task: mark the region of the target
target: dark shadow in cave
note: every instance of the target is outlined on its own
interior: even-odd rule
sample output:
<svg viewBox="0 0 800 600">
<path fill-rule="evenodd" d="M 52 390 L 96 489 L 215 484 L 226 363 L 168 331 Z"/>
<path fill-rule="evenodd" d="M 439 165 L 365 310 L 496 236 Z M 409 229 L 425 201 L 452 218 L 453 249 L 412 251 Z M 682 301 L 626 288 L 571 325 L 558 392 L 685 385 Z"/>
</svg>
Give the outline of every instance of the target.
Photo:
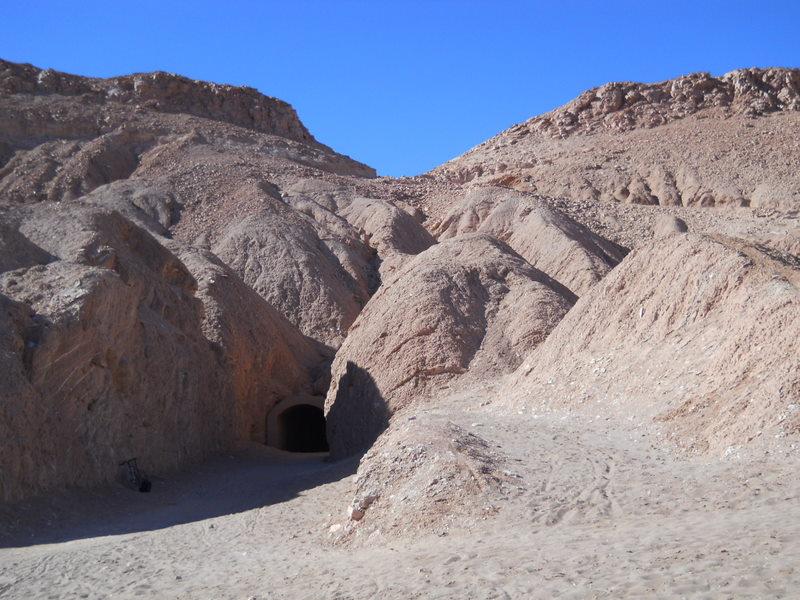
<svg viewBox="0 0 800 600">
<path fill-rule="evenodd" d="M 326 434 L 326 422 L 323 409 L 309 404 L 298 404 L 285 409 L 278 417 L 280 448 L 287 451 L 304 453 L 328 451 L 328 444 Z"/>
</svg>

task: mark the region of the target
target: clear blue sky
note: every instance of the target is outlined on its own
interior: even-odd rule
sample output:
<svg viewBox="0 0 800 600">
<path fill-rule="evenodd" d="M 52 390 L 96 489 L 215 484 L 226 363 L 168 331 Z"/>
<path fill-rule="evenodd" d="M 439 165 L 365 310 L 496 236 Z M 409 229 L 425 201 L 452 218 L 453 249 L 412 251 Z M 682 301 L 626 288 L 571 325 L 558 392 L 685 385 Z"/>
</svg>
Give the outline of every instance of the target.
<svg viewBox="0 0 800 600">
<path fill-rule="evenodd" d="M 0 57 L 95 77 L 156 70 L 175 72 L 199 79 L 250 86 L 292 103 L 317 139 L 378 169 L 380 174 L 405 175 L 421 173 L 461 153 L 507 127 L 566 102 L 587 88 L 615 80 L 656 81 L 699 70 L 719 74 L 743 66 L 800 66 L 800 0 L 787 1 L 557 1 L 545 2 L 437 0 L 204 1 L 181 2 L 104 0 L 41 1 L 3 0 L 0 12 Z"/>
</svg>

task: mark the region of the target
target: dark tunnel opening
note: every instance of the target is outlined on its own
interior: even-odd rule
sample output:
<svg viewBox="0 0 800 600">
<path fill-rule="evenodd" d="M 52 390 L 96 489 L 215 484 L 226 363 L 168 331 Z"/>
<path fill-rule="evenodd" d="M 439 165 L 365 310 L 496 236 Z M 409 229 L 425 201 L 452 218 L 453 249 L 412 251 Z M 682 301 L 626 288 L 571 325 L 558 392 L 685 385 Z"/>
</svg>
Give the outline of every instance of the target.
<svg viewBox="0 0 800 600">
<path fill-rule="evenodd" d="M 329 450 L 326 433 L 326 422 L 323 410 L 319 407 L 308 404 L 299 404 L 288 408 L 279 415 L 278 420 L 281 444 L 281 449 L 292 452 L 325 452 Z"/>
</svg>

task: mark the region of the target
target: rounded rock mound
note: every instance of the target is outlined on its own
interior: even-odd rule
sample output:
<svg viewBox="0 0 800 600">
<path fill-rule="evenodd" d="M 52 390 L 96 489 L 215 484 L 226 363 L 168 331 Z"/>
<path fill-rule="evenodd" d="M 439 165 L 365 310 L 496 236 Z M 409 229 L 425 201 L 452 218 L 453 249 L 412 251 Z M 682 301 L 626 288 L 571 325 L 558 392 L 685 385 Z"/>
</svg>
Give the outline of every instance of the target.
<svg viewBox="0 0 800 600">
<path fill-rule="evenodd" d="M 625 256 L 627 249 L 597 234 L 533 196 L 491 186 L 473 187 L 460 202 L 452 207 L 435 229 L 441 240 L 464 234 L 477 232 L 491 235 L 504 241 L 532 265 L 557 280 L 579 296 L 584 294 Z"/>
<path fill-rule="evenodd" d="M 529 264 L 501 241 L 486 235 L 472 235 L 442 242 L 408 260 L 391 280 L 387 281 L 371 299 L 354 323 L 332 366 L 332 383 L 326 401 L 328 436 L 334 457 L 354 454 L 367 448 L 387 426 L 393 413 L 424 398 L 429 398 L 459 379 L 475 378 L 509 372 L 519 365 L 524 354 L 543 341 L 576 299 L 566 288 Z"/>
<path fill-rule="evenodd" d="M 15 501 L 67 486 L 89 486 L 114 479 L 120 463 L 135 457 L 148 472 L 162 473 L 246 441 L 265 441 L 265 419 L 271 408 L 284 398 L 316 394 L 315 381 L 325 374 L 326 350 L 303 336 L 214 256 L 152 234 L 117 212 L 94 206 L 43 204 L 0 212 L 0 328 L 0 435 L 5 443 L 0 458 L 0 502 Z"/>
</svg>

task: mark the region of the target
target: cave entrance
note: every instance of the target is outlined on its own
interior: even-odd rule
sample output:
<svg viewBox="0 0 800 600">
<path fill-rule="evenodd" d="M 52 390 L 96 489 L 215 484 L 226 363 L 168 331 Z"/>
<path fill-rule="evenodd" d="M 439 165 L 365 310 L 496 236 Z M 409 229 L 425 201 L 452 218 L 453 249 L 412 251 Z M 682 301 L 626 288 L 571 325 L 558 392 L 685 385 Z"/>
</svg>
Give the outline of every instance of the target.
<svg viewBox="0 0 800 600">
<path fill-rule="evenodd" d="M 282 402 L 273 409 L 268 416 L 267 431 L 267 444 L 289 452 L 309 453 L 325 452 L 329 451 L 326 433 L 326 421 L 321 401 L 312 403 L 299 401 L 292 402 Z"/>
</svg>

